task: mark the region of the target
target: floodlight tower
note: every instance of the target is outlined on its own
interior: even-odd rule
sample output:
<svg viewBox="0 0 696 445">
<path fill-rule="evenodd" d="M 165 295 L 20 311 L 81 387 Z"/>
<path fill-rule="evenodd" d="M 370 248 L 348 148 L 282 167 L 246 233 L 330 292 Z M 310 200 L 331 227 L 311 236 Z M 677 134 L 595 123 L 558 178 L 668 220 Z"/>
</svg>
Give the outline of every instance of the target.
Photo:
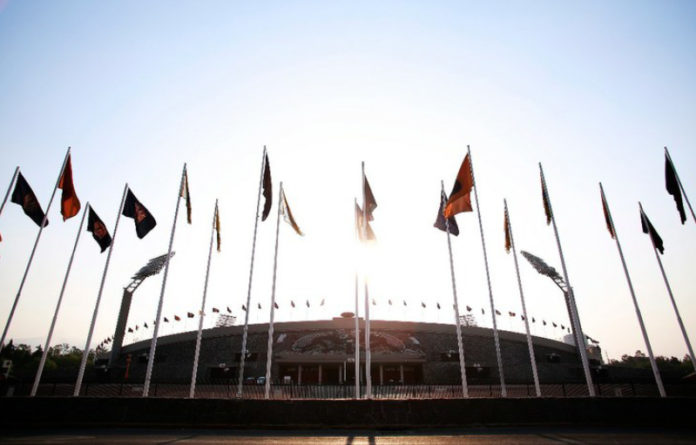
<svg viewBox="0 0 696 445">
<path fill-rule="evenodd" d="M 111 354 L 108 366 L 112 366 L 117 362 L 120 352 L 124 336 L 133 294 L 146 278 L 158 274 L 165 266 L 169 258 L 173 257 L 175 253 L 172 251 L 169 257 L 166 254 L 150 259 L 147 264 L 132 276 L 131 281 L 124 289 L 121 306 L 117 323 L 113 338 L 113 342 Z"/>
</svg>

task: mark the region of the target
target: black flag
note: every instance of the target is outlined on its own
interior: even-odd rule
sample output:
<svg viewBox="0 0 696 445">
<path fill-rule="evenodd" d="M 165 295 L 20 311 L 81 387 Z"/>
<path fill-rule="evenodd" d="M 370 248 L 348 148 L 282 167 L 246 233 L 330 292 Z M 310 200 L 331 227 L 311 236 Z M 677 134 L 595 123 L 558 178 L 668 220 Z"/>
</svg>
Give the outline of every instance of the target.
<svg viewBox="0 0 696 445">
<path fill-rule="evenodd" d="M 11 199 L 12 202 L 22 206 L 24 213 L 28 216 L 40 227 L 45 217 L 45 214 L 40 205 L 33 191 L 23 176 L 19 171 L 16 181 L 15 187 Z M 46 219 L 44 227 L 48 225 L 48 219 Z"/>
<path fill-rule="evenodd" d="M 264 162 L 263 185 L 264 206 L 262 216 L 262 221 L 265 221 L 269 214 L 271 209 L 272 203 L 272 184 L 270 166 L 267 154 L 266 153 Z"/>
<path fill-rule="evenodd" d="M 365 196 L 364 197 L 364 206 L 365 212 L 367 216 L 367 221 L 374 221 L 373 212 L 377 207 L 377 204 L 374 196 L 366 176 L 363 175 Z"/>
<path fill-rule="evenodd" d="M 133 218 L 135 223 L 136 231 L 137 236 L 141 239 L 147 235 L 156 225 L 156 221 L 155 219 L 145 206 L 142 205 L 129 188 L 127 194 L 126 200 L 123 208 L 122 215 L 128 217 Z"/>
<path fill-rule="evenodd" d="M 646 215 L 641 208 L 641 224 L 643 233 L 649 234 L 654 247 L 662 254 L 664 254 L 664 248 L 663 241 L 652 224 L 651 223 Z"/>
<path fill-rule="evenodd" d="M 454 217 L 451 217 L 445 220 L 444 213 L 444 209 L 447 201 L 447 197 L 445 193 L 441 191 L 441 198 L 436 220 L 433 227 L 446 232 L 449 227 L 449 233 L 455 236 L 458 236 L 459 232 L 458 226 Z"/>
<path fill-rule="evenodd" d="M 665 152 L 665 168 L 666 188 L 669 194 L 673 196 L 679 213 L 682 224 L 684 224 L 686 220 L 686 215 L 682 199 L 682 195 L 678 180 L 677 175 L 671 160 Z"/>
<path fill-rule="evenodd" d="M 106 227 L 103 222 L 92 208 L 90 204 L 89 209 L 88 224 L 87 231 L 91 232 L 95 241 L 99 244 L 102 253 L 111 245 L 112 239 Z"/>
</svg>

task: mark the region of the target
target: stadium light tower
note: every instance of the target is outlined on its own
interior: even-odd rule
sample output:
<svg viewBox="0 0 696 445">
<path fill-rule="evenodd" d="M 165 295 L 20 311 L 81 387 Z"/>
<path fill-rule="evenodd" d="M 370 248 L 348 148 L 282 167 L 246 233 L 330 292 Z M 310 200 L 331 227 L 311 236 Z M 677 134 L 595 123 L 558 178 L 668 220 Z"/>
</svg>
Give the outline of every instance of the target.
<svg viewBox="0 0 696 445">
<path fill-rule="evenodd" d="M 114 365 L 117 361 L 119 356 L 124 336 L 133 294 L 146 278 L 158 274 L 164 267 L 168 260 L 167 253 L 166 254 L 150 259 L 147 264 L 132 276 L 131 281 L 124 289 L 122 302 L 116 327 L 113 338 L 113 344 L 109 362 L 110 367 Z M 170 258 L 176 253 L 172 251 Z"/>
</svg>

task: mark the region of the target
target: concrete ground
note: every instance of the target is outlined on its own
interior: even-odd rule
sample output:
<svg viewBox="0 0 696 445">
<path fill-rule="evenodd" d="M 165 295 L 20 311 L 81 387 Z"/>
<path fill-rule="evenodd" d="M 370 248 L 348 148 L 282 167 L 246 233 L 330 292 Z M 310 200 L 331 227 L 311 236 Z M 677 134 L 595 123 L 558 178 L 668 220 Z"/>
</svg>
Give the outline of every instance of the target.
<svg viewBox="0 0 696 445">
<path fill-rule="evenodd" d="M 35 429 L 7 430 L 0 432 L 0 444 L 163 444 L 251 444 L 316 445 L 320 444 L 339 445 L 405 445 L 452 444 L 493 444 L 497 445 L 520 444 L 696 444 L 696 429 L 686 430 L 681 429 L 595 428 L 560 428 L 539 426 L 524 428 L 488 428 L 382 431 L 358 430 L 303 430 L 299 431 L 239 430 L 210 429 L 196 430 L 152 429 Z"/>
</svg>

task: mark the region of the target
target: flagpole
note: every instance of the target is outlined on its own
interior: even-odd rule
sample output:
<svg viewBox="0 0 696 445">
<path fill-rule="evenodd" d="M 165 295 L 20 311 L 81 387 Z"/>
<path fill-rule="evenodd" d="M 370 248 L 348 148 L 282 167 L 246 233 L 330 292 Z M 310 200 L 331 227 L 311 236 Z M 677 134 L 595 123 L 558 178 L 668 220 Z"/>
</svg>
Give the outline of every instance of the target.
<svg viewBox="0 0 696 445">
<path fill-rule="evenodd" d="M 17 166 L 15 170 L 14 174 L 9 185 L 6 193 L 1 205 L 0 206 L 0 215 L 1 215 L 10 193 L 20 170 L 20 166 Z"/>
<path fill-rule="evenodd" d="M 639 324 L 649 357 L 652 369 L 659 392 L 661 397 L 666 397 L 666 393 L 664 388 L 659 369 L 656 362 L 644 323 L 641 311 L 638 304 L 637 300 L 624 257 L 619 239 L 608 204 L 601 181 L 599 183 L 600 190 L 603 202 L 607 207 L 607 217 L 612 229 L 623 268 L 638 320 Z"/>
<path fill-rule="evenodd" d="M 281 210 L 281 202 L 283 199 L 283 187 L 282 180 L 279 184 L 279 191 L 275 245 L 271 300 L 270 309 L 270 316 L 268 332 L 267 354 L 266 363 L 265 386 L 265 399 L 270 399 L 270 384 L 271 372 L 272 356 L 274 329 L 274 312 L 275 296 L 277 272 L 277 264 L 279 240 L 279 230 Z"/>
<path fill-rule="evenodd" d="M 105 264 L 100 285 L 91 323 L 78 374 L 73 394 L 76 398 L 79 395 L 89 353 L 89 349 L 95 325 L 101 299 L 107 273 L 110 262 L 111 256 L 115 242 L 117 231 L 125 200 L 126 194 L 128 190 L 128 184 L 125 183 L 122 198 L 118 211 L 111 243 Z"/>
<path fill-rule="evenodd" d="M 668 159 L 671 164 L 677 180 L 680 189 L 686 201 L 691 213 L 694 220 L 696 223 L 696 214 L 694 214 L 694 211 L 687 196 L 684 188 L 680 180 L 679 176 L 673 163 L 667 147 L 665 145 L 664 149 Z"/>
<path fill-rule="evenodd" d="M 504 375 L 499 337 L 495 312 L 494 302 L 489 269 L 482 221 L 479 204 L 479 199 L 477 193 L 473 164 L 469 145 L 467 145 L 467 151 L 469 156 L 473 187 L 476 200 L 477 214 L 480 230 L 482 245 L 489 295 L 493 324 L 494 339 L 501 387 L 501 393 L 502 397 L 507 397 L 507 392 Z"/>
<path fill-rule="evenodd" d="M 365 343 L 366 383 L 366 392 L 365 394 L 368 399 L 372 397 L 371 360 L 370 335 L 371 335 L 370 328 L 369 301 L 368 279 L 367 272 L 365 270 L 364 281 L 365 309 Z M 363 160 L 362 165 L 363 212 L 363 227 L 362 227 L 364 239 L 367 239 L 367 226 L 368 222 L 367 217 L 366 188 L 365 190 L 365 171 L 364 162 Z"/>
<path fill-rule="evenodd" d="M 254 233 L 253 237 L 249 276 L 247 298 L 246 302 L 247 311 L 245 311 L 245 319 L 240 357 L 239 375 L 237 391 L 237 396 L 238 398 L 242 396 L 243 381 L 245 361 L 248 330 L 248 324 L 250 308 L 250 302 L 255 251 L 258 223 L 261 191 L 263 184 L 266 156 L 266 146 L 264 146 L 262 160 L 257 200 L 257 206 L 255 216 Z"/>
<path fill-rule="evenodd" d="M 527 314 L 524 296 L 516 251 L 507 204 L 506 200 L 504 198 L 504 202 L 507 227 L 509 231 L 511 248 L 512 248 L 515 267 L 520 295 L 522 306 L 527 340 L 535 387 L 537 397 L 541 397 L 541 393 L 538 373 L 529 324 L 529 319 Z"/>
<path fill-rule="evenodd" d="M 203 293 L 199 320 L 194 359 L 190 389 L 189 398 L 194 398 L 197 372 L 202 335 L 202 331 L 206 298 L 208 285 L 213 243 L 214 234 L 216 226 L 216 220 L 218 209 L 218 201 L 216 198 L 214 213 L 212 223 L 209 250 L 205 276 Z"/>
<path fill-rule="evenodd" d="M 673 307 L 681 330 L 688 349 L 690 360 L 695 371 L 696 369 L 696 359 L 688 336 L 679 311 L 675 301 L 671 287 L 668 280 L 655 244 L 653 242 L 652 244 L 657 261 L 665 283 Z M 641 203 L 639 201 L 639 206 L 641 213 L 641 218 L 644 214 Z M 651 240 L 652 243 L 652 236 L 650 236 Z"/>
<path fill-rule="evenodd" d="M 541 163 L 539 165 L 544 193 L 546 193 L 548 204 L 558 249 L 567 289 L 566 296 L 570 317 L 570 321 L 573 326 L 574 335 L 576 340 L 576 345 L 579 351 L 584 372 L 589 394 L 591 397 L 595 397 L 595 389 L 593 383 L 587 355 L 585 336 L 581 326 L 578 312 L 574 297 L 574 293 L 569 280 L 567 270 L 561 245 L 554 213 L 552 209 L 551 200 L 549 196 Z"/>
<path fill-rule="evenodd" d="M 156 317 L 157 322 L 155 325 L 153 335 L 151 342 L 142 397 L 148 397 L 152 374 L 158 337 L 158 333 L 162 309 L 165 290 L 167 281 L 176 226 L 182 191 L 184 185 L 184 181 L 187 175 L 187 167 L 185 162 L 184 164 L 180 181 L 180 185 L 177 191 L 177 198 L 173 223 L 170 236 L 167 259 L 165 266 Z"/>
<path fill-rule="evenodd" d="M 458 348 L 463 397 L 468 398 L 468 388 L 466 376 L 464 350 L 462 338 L 460 315 L 459 314 L 457 293 L 452 251 L 451 244 L 449 226 L 449 219 L 443 216 L 445 220 L 445 224 L 447 235 L 447 242 L 448 246 L 453 294 L 455 317 L 456 332 L 458 344 Z M 444 181 L 441 181 L 441 194 L 445 195 L 444 186 Z M 442 210 L 444 211 L 444 208 L 441 203 Z"/>
<path fill-rule="evenodd" d="M 359 281 L 358 272 L 356 266 L 355 279 L 355 361 L 354 365 L 355 377 L 355 399 L 360 399 L 360 372 L 359 347 L 360 343 L 359 334 Z M 355 216 L 356 222 L 355 226 L 356 228 L 356 237 L 358 241 L 358 245 L 360 245 L 360 235 L 357 231 L 362 229 L 359 227 L 357 212 Z M 355 198 L 355 207 L 357 207 L 357 198 Z"/>
<path fill-rule="evenodd" d="M 16 309 L 19 300 L 31 265 L 43 230 L 47 222 L 48 214 L 54 197 L 67 162 L 71 149 L 72 148 L 68 147 L 65 157 L 52 193 L 49 201 L 32 250 L 19 287 L 1 338 L 0 339 L 0 348 L 4 347 L 6 336 L 13 318 L 14 313 Z"/>
</svg>

